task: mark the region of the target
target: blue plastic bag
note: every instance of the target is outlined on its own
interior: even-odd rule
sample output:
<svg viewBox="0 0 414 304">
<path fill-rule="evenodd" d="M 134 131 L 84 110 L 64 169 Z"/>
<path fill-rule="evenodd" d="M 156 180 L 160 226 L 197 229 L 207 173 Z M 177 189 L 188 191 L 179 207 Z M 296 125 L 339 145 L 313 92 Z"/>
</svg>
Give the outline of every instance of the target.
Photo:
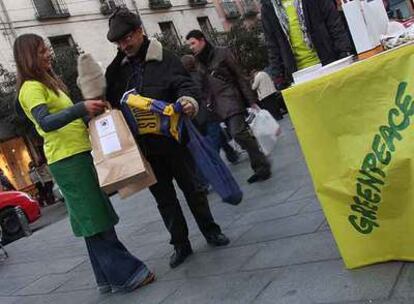
<svg viewBox="0 0 414 304">
<path fill-rule="evenodd" d="M 221 158 L 219 154 L 199 132 L 190 120 L 186 118 L 184 121 L 187 131 L 189 140 L 187 146 L 191 153 L 198 168 L 212 187 L 220 196 L 224 202 L 234 205 L 238 205 L 242 201 L 243 194 L 239 186 L 226 165 Z"/>
</svg>

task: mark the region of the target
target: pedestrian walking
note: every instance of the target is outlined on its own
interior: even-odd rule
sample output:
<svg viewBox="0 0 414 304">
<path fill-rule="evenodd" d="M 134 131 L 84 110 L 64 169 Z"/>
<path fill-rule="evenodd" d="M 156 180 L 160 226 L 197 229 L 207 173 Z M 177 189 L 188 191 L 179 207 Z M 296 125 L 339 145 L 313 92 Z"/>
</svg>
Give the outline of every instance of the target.
<svg viewBox="0 0 414 304">
<path fill-rule="evenodd" d="M 289 86 L 292 81 L 292 75 L 295 71 L 303 69 L 319 63 L 325 65 L 344 57 L 352 55 L 352 45 L 348 34 L 345 28 L 334 1 L 330 0 L 320 0 L 316 1 L 310 0 L 261 0 L 262 5 L 261 12 L 263 27 L 266 41 L 268 48 L 268 56 L 271 68 L 271 74 L 275 81 L 276 89 L 281 90 Z"/>
<path fill-rule="evenodd" d="M 211 44 L 200 30 L 191 30 L 185 38 L 197 60 L 200 73 L 205 76 L 208 86 L 211 91 L 211 107 L 218 118 L 226 124 L 230 134 L 241 147 L 247 151 L 254 174 L 248 179 L 248 183 L 252 183 L 269 179 L 271 176 L 270 164 L 266 157 L 260 149 L 257 141 L 245 120 L 246 108 L 246 103 L 249 103 L 250 107 L 259 108 L 257 104 L 257 99 L 248 82 L 231 52 L 228 48 L 216 47 Z"/>
<path fill-rule="evenodd" d="M 195 118 L 196 121 L 202 134 L 208 138 L 214 148 L 218 153 L 222 148 L 228 161 L 235 164 L 239 159 L 239 153 L 229 144 L 228 139 L 220 125 L 220 121 L 218 117 L 214 112 L 211 104 L 213 97 L 208 86 L 208 80 L 203 78 L 207 76 L 202 74 L 197 70 L 196 63 L 196 58 L 192 55 L 184 55 L 181 59 L 184 67 L 189 73 L 195 84 L 199 88 L 201 95 L 198 101 L 199 103 L 199 111 Z"/>
<path fill-rule="evenodd" d="M 127 292 L 154 281 L 154 275 L 144 263 L 130 253 L 118 239 L 114 227 L 118 222 L 118 217 L 107 196 L 100 188 L 92 158 L 90 154 L 91 147 L 87 128 L 82 118 L 86 119 L 103 111 L 105 106 L 103 100 L 90 100 L 73 104 L 67 93 L 66 87 L 53 71 L 51 64 L 51 55 L 50 50 L 40 36 L 33 34 L 23 34 L 16 39 L 14 45 L 14 58 L 16 62 L 18 79 L 18 95 L 19 102 L 25 114 L 34 124 L 38 133 L 43 137 L 45 154 L 52 174 L 64 196 L 69 215 L 71 225 L 74 235 L 85 239 L 86 244 L 98 288 L 101 293 L 122 291 Z"/>
<path fill-rule="evenodd" d="M 139 17 L 124 7 L 116 11 L 109 20 L 109 31 L 107 35 L 108 40 L 118 46 L 118 53 L 106 71 L 107 89 L 106 97 L 113 107 L 120 107 L 119 102 L 125 91 L 133 89 L 138 93 L 145 97 L 156 99 L 171 103 L 181 102 L 184 114 L 193 117 L 197 113 L 198 105 L 196 101 L 200 93 L 177 57 L 168 51 L 156 40 L 150 40 L 143 32 L 141 21 Z M 224 246 L 230 242 L 215 222 L 211 213 L 206 194 L 200 190 L 195 179 L 195 166 L 190 153 L 185 145 L 168 136 L 158 135 L 153 132 L 137 135 L 137 141 L 146 158 L 150 162 L 158 183 L 149 188 L 157 203 L 158 209 L 171 236 L 171 243 L 174 247 L 174 252 L 170 259 L 170 266 L 174 268 L 183 263 L 186 258 L 193 253 L 188 236 L 188 228 L 173 183 L 174 179 L 182 191 L 199 228 L 209 244 L 216 246 Z M 157 123 L 156 113 L 145 111 L 141 113 L 152 122 Z"/>
<path fill-rule="evenodd" d="M 282 120 L 283 116 L 281 112 L 281 105 L 280 98 L 281 100 L 280 92 L 277 91 L 273 82 L 270 76 L 266 72 L 262 71 L 252 71 L 253 77 L 252 89 L 256 91 L 258 98 L 258 105 L 262 108 L 266 110 L 277 120 Z"/>
<path fill-rule="evenodd" d="M 32 182 L 35 186 L 38 191 L 39 202 L 42 206 L 46 206 L 55 203 L 55 198 L 53 192 L 53 179 L 46 163 L 45 163 L 38 167 L 33 162 L 29 162 L 29 176 Z"/>
</svg>

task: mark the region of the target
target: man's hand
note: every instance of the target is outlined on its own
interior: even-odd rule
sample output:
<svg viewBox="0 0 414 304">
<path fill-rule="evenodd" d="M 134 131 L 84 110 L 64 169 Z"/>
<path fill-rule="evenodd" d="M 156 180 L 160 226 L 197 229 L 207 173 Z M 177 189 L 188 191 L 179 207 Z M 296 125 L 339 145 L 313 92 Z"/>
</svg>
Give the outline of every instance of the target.
<svg viewBox="0 0 414 304">
<path fill-rule="evenodd" d="M 250 106 L 251 108 L 257 111 L 260 111 L 261 109 L 257 103 L 252 103 Z"/>
<path fill-rule="evenodd" d="M 182 104 L 183 109 L 183 113 L 188 116 L 191 117 L 195 114 L 195 110 L 196 110 L 194 106 L 191 102 L 185 101 Z"/>
<path fill-rule="evenodd" d="M 86 110 L 87 110 L 89 116 L 92 117 L 103 112 L 105 108 L 106 105 L 105 105 L 104 101 L 100 100 L 88 100 L 84 102 Z"/>
</svg>

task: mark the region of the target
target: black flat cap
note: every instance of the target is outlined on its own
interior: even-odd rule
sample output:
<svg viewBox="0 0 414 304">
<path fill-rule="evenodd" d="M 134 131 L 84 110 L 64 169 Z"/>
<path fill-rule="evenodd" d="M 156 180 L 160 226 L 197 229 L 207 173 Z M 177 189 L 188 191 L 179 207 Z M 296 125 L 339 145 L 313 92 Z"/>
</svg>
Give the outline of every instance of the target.
<svg viewBox="0 0 414 304">
<path fill-rule="evenodd" d="M 135 14 L 130 11 L 125 7 L 121 7 L 116 10 L 109 18 L 109 30 L 107 34 L 107 39 L 111 42 L 115 42 L 119 40 L 127 34 L 137 28 L 141 27 L 142 23 L 140 18 Z"/>
</svg>

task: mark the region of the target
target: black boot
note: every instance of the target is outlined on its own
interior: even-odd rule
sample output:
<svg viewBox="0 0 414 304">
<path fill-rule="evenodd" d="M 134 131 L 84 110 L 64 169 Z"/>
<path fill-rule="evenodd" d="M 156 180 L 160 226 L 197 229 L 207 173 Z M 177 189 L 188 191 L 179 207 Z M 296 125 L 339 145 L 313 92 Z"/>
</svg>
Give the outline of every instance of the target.
<svg viewBox="0 0 414 304">
<path fill-rule="evenodd" d="M 218 233 L 216 234 L 211 235 L 207 237 L 206 236 L 207 243 L 213 246 L 225 246 L 229 244 L 230 242 L 230 240 L 222 233 Z"/>
<path fill-rule="evenodd" d="M 174 268 L 178 266 L 184 262 L 187 257 L 193 253 L 192 249 L 190 244 L 184 244 L 186 245 L 175 246 L 174 252 L 171 256 L 170 259 L 170 263 L 169 263 L 171 268 Z"/>
<path fill-rule="evenodd" d="M 249 184 L 254 183 L 259 181 L 263 181 L 268 179 L 271 177 L 271 173 L 270 168 L 269 170 L 265 170 L 260 172 L 255 173 L 251 176 L 249 177 L 247 181 Z"/>
</svg>

